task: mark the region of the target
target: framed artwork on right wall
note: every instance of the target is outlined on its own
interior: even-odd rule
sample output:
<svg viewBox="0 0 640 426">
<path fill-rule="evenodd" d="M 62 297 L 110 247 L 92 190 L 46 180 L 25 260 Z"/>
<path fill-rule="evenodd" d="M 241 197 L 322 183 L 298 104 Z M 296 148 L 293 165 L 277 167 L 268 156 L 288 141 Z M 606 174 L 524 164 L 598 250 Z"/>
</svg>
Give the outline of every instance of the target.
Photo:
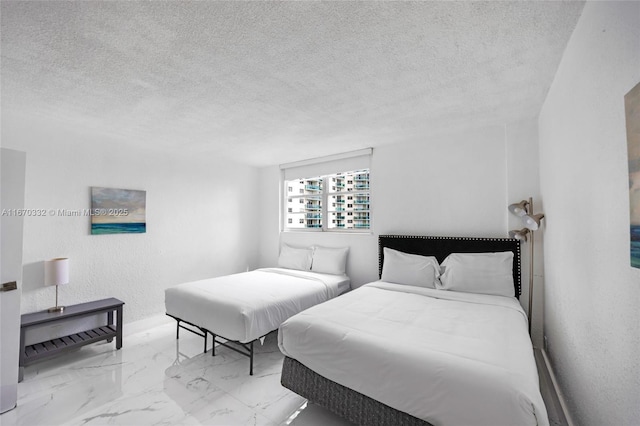
<svg viewBox="0 0 640 426">
<path fill-rule="evenodd" d="M 640 82 L 625 95 L 625 110 L 628 156 L 629 178 L 630 216 L 630 262 L 632 267 L 640 268 Z"/>
</svg>

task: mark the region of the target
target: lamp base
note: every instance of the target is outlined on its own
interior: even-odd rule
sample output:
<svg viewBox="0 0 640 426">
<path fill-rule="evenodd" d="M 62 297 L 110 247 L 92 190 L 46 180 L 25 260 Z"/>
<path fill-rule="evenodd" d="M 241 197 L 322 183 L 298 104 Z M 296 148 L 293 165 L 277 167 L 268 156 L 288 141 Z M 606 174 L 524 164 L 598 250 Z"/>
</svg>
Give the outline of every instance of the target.
<svg viewBox="0 0 640 426">
<path fill-rule="evenodd" d="M 65 308 L 64 306 L 56 306 L 48 309 L 48 312 L 63 312 Z"/>
</svg>

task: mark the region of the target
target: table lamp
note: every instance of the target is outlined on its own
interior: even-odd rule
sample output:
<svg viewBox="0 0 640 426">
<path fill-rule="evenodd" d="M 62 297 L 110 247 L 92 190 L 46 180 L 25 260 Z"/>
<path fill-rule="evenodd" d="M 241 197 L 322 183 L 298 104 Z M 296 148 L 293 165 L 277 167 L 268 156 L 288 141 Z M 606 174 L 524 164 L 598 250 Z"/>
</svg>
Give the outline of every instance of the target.
<svg viewBox="0 0 640 426">
<path fill-rule="evenodd" d="M 64 310 L 64 306 L 58 306 L 58 286 L 69 283 L 69 258 L 56 258 L 45 262 L 45 285 L 49 286 L 54 285 L 56 286 L 56 293 L 55 306 L 47 310 L 50 312 L 61 312 Z"/>
</svg>

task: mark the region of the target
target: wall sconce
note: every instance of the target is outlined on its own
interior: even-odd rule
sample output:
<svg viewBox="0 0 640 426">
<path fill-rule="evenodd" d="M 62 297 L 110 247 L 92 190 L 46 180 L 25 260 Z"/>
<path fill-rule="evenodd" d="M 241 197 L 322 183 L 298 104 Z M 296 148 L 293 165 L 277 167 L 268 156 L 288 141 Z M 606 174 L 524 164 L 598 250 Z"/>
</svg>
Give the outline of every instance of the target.
<svg viewBox="0 0 640 426">
<path fill-rule="evenodd" d="M 520 230 L 513 230 L 509 231 L 509 236 L 510 238 L 514 238 L 520 241 L 527 241 L 527 235 L 528 235 L 530 231 L 528 228 L 524 228 Z"/>
<path fill-rule="evenodd" d="M 47 310 L 50 312 L 61 312 L 64 310 L 64 306 L 58 306 L 58 286 L 69 283 L 69 258 L 56 258 L 45 262 L 45 285 L 49 286 L 54 285 L 56 286 L 56 293 L 55 306 Z"/>
<path fill-rule="evenodd" d="M 527 207 L 530 203 L 526 200 L 522 200 L 521 202 L 509 205 L 508 208 L 511 213 L 517 216 L 523 216 L 527 214 L 528 213 L 527 208 Z"/>
<path fill-rule="evenodd" d="M 525 227 L 520 230 L 513 230 L 509 231 L 510 238 L 514 238 L 520 241 L 529 241 L 530 266 L 529 267 L 529 290 L 528 313 L 528 320 L 529 334 L 531 334 L 532 320 L 533 280 L 534 282 L 534 244 L 533 231 L 538 230 L 542 219 L 544 218 L 544 214 L 533 214 L 533 201 L 530 197 L 528 200 L 523 200 L 518 203 L 511 204 L 507 207 L 511 213 L 521 218 Z M 528 234 L 531 234 L 528 239 Z"/>
<path fill-rule="evenodd" d="M 544 214 L 538 214 L 534 215 L 526 215 L 522 217 L 522 219 L 526 227 L 531 230 L 534 231 L 538 229 L 540 224 L 541 219 L 544 218 Z"/>
</svg>

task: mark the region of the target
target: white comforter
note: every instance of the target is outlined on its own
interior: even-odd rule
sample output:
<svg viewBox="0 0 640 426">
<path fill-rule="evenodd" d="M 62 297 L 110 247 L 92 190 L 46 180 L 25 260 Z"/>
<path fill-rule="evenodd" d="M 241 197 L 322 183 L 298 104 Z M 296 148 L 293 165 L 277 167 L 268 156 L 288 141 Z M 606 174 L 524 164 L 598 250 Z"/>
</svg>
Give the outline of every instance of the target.
<svg viewBox="0 0 640 426">
<path fill-rule="evenodd" d="M 165 290 L 165 301 L 166 313 L 203 328 L 227 339 L 242 342 L 250 342 L 276 329 L 284 320 L 305 309 L 334 297 L 349 288 L 349 278 L 345 275 L 333 275 L 291 270 L 280 268 L 267 268 L 248 272 L 191 282 L 178 285 Z"/>
<path fill-rule="evenodd" d="M 548 417 L 539 389 L 537 370 L 527 329 L 526 315 L 515 298 L 444 291 L 380 282 L 375 282 L 294 316 L 281 325 L 278 338 L 281 351 L 324 377 L 390 406 L 436 425 L 548 425 Z"/>
</svg>

